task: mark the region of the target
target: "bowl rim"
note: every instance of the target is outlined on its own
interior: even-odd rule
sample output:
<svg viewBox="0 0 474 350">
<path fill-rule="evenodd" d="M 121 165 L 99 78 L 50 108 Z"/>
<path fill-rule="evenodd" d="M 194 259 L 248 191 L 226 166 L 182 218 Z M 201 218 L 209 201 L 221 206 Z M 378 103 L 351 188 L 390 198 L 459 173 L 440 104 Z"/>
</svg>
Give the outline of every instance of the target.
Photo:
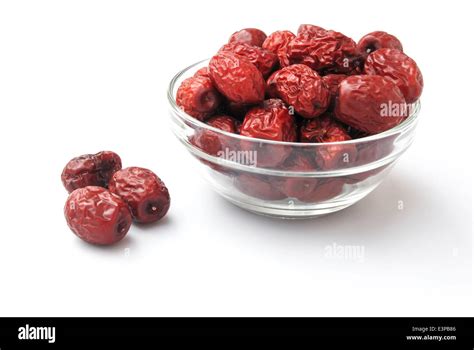
<svg viewBox="0 0 474 350">
<path fill-rule="evenodd" d="M 396 126 L 381 133 L 350 140 L 324 143 L 294 142 L 279 141 L 254 138 L 238 134 L 227 132 L 209 125 L 193 117 L 185 112 L 177 105 L 174 94 L 174 89 L 177 82 L 180 78 L 192 69 L 211 59 L 203 59 L 183 69 L 173 76 L 168 86 L 167 92 L 167 96 L 171 109 L 189 124 L 202 129 L 206 129 L 238 140 L 243 140 L 260 144 L 278 145 L 282 146 L 301 147 L 324 147 L 338 145 L 345 145 L 362 143 L 379 140 L 405 131 L 411 127 L 417 120 L 421 106 L 421 103 L 419 99 L 413 103 L 412 113 L 402 122 Z"/>
</svg>

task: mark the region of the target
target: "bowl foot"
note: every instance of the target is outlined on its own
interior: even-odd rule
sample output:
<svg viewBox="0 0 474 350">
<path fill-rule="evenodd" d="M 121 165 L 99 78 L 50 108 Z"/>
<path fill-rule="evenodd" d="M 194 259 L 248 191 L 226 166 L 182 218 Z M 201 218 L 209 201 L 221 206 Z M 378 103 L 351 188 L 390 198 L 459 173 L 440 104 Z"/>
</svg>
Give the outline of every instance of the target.
<svg viewBox="0 0 474 350">
<path fill-rule="evenodd" d="M 220 195 L 231 203 L 245 210 L 259 215 L 281 219 L 311 219 L 319 217 L 342 210 L 354 204 L 367 195 L 369 193 L 366 193 L 362 196 L 348 198 L 338 201 L 332 201 L 328 203 L 324 203 L 308 206 L 302 206 L 287 204 L 273 204 L 273 202 L 255 204 L 248 201 L 241 201 L 235 198 L 228 196 L 223 193 L 219 193 Z"/>
</svg>

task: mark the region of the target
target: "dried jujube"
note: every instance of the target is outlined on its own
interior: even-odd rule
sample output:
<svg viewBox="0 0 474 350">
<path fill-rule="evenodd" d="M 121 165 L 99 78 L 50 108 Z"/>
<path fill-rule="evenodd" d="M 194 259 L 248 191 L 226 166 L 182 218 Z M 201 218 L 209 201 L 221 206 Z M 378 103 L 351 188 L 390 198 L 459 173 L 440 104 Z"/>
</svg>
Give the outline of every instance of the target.
<svg viewBox="0 0 474 350">
<path fill-rule="evenodd" d="M 70 194 L 67 200 L 64 208 L 64 212 L 67 223 L 71 230 L 81 239 L 89 243 L 101 245 L 108 245 L 113 244 L 119 241 L 127 234 L 132 222 L 131 214 L 128 206 L 120 197 L 101 187 L 95 186 L 89 186 L 77 189 Z"/>
<path fill-rule="evenodd" d="M 194 73 L 194 77 L 200 76 L 209 77 L 209 72 L 208 67 L 203 67 L 199 69 Z"/>
<path fill-rule="evenodd" d="M 170 206 L 170 198 L 168 190 L 165 185 L 157 175 L 148 169 L 137 167 L 129 167 L 116 172 L 113 176 L 109 184 L 110 191 L 121 197 L 128 205 L 131 211 L 133 219 L 140 223 L 151 223 L 159 220 L 167 213 Z"/>
<path fill-rule="evenodd" d="M 322 79 L 329 91 L 331 96 L 330 108 L 331 110 L 334 106 L 335 102 L 338 91 L 339 85 L 346 77 L 347 79 L 347 75 L 343 74 L 330 74 L 323 76 Z"/>
<path fill-rule="evenodd" d="M 340 121 L 358 130 L 371 134 L 376 134 L 392 128 L 401 123 L 407 115 L 406 103 L 403 95 L 397 85 L 390 80 L 384 77 L 376 75 L 357 75 L 355 76 L 350 76 L 340 83 L 338 93 L 335 110 L 335 117 Z"/>
<path fill-rule="evenodd" d="M 310 36 L 316 37 L 320 37 L 325 35 L 327 32 L 327 30 L 319 26 L 314 25 L 310 24 L 301 24 L 298 29 L 297 33 L 298 35 L 303 34 Z"/>
<path fill-rule="evenodd" d="M 237 43 L 230 43 L 222 46 L 219 52 L 229 52 L 233 53 L 238 56 L 242 57 L 248 60 L 256 66 L 260 71 L 265 78 L 270 74 L 277 63 L 278 59 L 276 55 L 272 52 L 257 46 L 253 46 L 248 44 L 236 42 Z"/>
<path fill-rule="evenodd" d="M 331 144 L 331 143 L 351 140 L 350 136 L 341 124 L 328 115 L 323 115 L 321 117 L 305 121 L 300 130 L 300 141 L 304 142 L 325 143 L 325 146 L 315 147 L 313 158 L 320 170 L 333 170 L 342 167 L 347 167 L 354 164 L 356 157 L 356 146 L 352 144 Z"/>
<path fill-rule="evenodd" d="M 266 39 L 262 45 L 262 48 L 272 52 L 277 55 L 281 68 L 289 65 L 287 54 L 287 49 L 288 45 L 296 36 L 292 32 L 288 31 L 276 31 L 269 35 Z"/>
<path fill-rule="evenodd" d="M 281 100 L 275 99 L 266 100 L 262 106 L 253 108 L 248 112 L 243 121 L 240 134 L 246 136 L 258 139 L 289 142 L 295 142 L 297 139 L 295 122 L 293 117 L 288 109 Z M 290 152 L 290 148 L 283 145 L 272 145 L 260 144 L 243 140 L 241 143 L 242 148 L 247 150 L 256 152 L 257 156 L 257 164 L 260 166 L 270 167 L 279 165 L 286 159 Z"/>
<path fill-rule="evenodd" d="M 191 141 L 193 144 L 208 154 L 216 156 L 219 152 L 231 147 L 229 137 L 208 129 L 203 129 L 196 132 Z M 237 133 L 237 126 L 235 118 L 225 115 L 218 115 L 212 117 L 205 122 L 207 124 L 213 127 L 229 133 Z"/>
<path fill-rule="evenodd" d="M 199 74 L 184 80 L 178 89 L 176 97 L 176 102 L 179 107 L 183 109 L 183 111 L 199 120 L 204 120 L 214 113 L 219 106 L 221 100 L 219 94 L 213 85 L 210 78 L 206 76 L 204 70 Z"/>
<path fill-rule="evenodd" d="M 369 75 L 377 75 L 382 76 L 396 84 L 404 96 L 407 103 L 414 103 L 421 95 L 423 87 L 423 77 L 415 61 L 401 51 L 396 49 L 383 48 L 375 51 L 367 57 L 364 68 L 364 72 Z"/>
<path fill-rule="evenodd" d="M 96 154 L 87 154 L 76 157 L 72 159 L 67 163 L 62 172 L 61 177 L 64 186 L 69 193 L 76 189 L 88 186 L 94 186 L 107 187 L 110 179 L 114 173 L 122 168 L 121 158 L 116 153 L 109 151 L 103 151 Z"/>
<path fill-rule="evenodd" d="M 305 65 L 300 64 L 296 64 L 284 68 L 272 74 L 267 81 L 267 90 L 270 95 L 274 97 L 278 97 L 294 109 L 298 114 L 306 118 L 313 118 L 319 116 L 328 108 L 330 101 L 330 93 L 322 79 L 314 70 Z"/>
<path fill-rule="evenodd" d="M 293 116 L 291 115 L 289 110 L 282 101 L 276 99 L 266 100 L 262 107 L 255 107 L 248 112 L 242 124 L 241 135 L 256 138 L 268 140 L 279 141 L 292 142 L 296 141 L 296 128 Z"/>
<path fill-rule="evenodd" d="M 217 89 L 227 98 L 232 102 L 246 104 L 258 103 L 263 101 L 265 94 L 265 81 L 261 73 L 256 66 L 247 59 L 229 52 L 221 52 L 214 56 L 209 63 L 209 73 L 212 80 Z"/>
<path fill-rule="evenodd" d="M 375 51 L 382 48 L 399 49 L 397 50 L 403 51 L 403 47 L 400 41 L 394 36 L 386 32 L 382 31 L 375 31 L 365 35 L 361 38 L 357 44 L 358 49 L 360 53 L 366 56 Z"/>
<path fill-rule="evenodd" d="M 280 200 L 286 198 L 286 195 L 277 187 L 273 186 L 270 177 L 260 175 L 243 173 L 234 178 L 234 182 L 235 186 L 243 193 L 250 196 L 261 199 L 268 200 Z"/>
<path fill-rule="evenodd" d="M 290 198 L 297 198 L 295 199 L 305 198 L 309 193 L 314 191 L 318 184 L 318 179 L 313 177 L 287 176 L 274 181 L 276 181 L 284 194 Z M 294 152 L 296 153 L 287 159 L 281 168 L 286 171 L 303 172 L 314 172 L 316 168 L 315 164 L 308 155 Z"/>
<path fill-rule="evenodd" d="M 322 74 L 335 73 L 349 73 L 361 64 L 361 57 L 358 51 L 356 43 L 348 37 L 338 32 L 330 30 L 326 31 L 317 31 L 313 32 L 306 30 L 301 32 L 288 44 L 287 53 L 288 60 L 290 64 L 304 64 L 317 71 Z"/>
<path fill-rule="evenodd" d="M 256 28 L 246 28 L 232 34 L 229 40 L 229 43 L 243 43 L 255 46 L 261 47 L 266 38 L 266 34 L 262 31 Z"/>
</svg>

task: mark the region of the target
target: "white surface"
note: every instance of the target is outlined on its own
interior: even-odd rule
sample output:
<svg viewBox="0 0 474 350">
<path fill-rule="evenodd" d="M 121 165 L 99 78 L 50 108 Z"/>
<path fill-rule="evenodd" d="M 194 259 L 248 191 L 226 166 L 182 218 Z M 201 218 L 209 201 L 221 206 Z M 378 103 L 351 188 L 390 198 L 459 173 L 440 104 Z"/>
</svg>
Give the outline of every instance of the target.
<svg viewBox="0 0 474 350">
<path fill-rule="evenodd" d="M 242 1 L 225 4 L 213 1 L 183 2 L 93 1 L 6 1 L 0 3 L 0 141 L 1 145 L 0 316 L 121 315 L 151 316 L 206 315 L 301 315 L 325 316 L 356 315 L 472 315 L 472 94 L 472 33 L 465 32 L 472 20 L 465 2 L 445 4 L 419 1 L 374 2 L 354 1 Z M 172 136 L 167 124 L 166 85 L 173 74 L 185 66 L 211 55 L 237 29 L 254 25 L 267 31 L 297 28 L 298 24 L 307 22 L 343 31 L 356 39 L 367 32 L 382 29 L 397 35 L 402 40 L 406 52 L 417 60 L 424 74 L 425 84 L 417 139 L 384 183 L 366 199 L 345 211 L 312 221 L 279 221 L 246 213 L 216 196 L 197 174 L 197 164 Z M 67 195 L 60 182 L 61 167 L 74 155 L 112 149 L 121 155 L 125 166 L 137 165 L 152 168 L 166 183 L 172 195 L 172 207 L 165 221 L 147 228 L 133 227 L 124 242 L 107 249 L 90 246 L 77 239 L 67 228 L 62 212 Z M 363 260 L 326 256 L 331 245 L 363 247 Z M 405 209 L 397 209 L 400 199 Z"/>
</svg>

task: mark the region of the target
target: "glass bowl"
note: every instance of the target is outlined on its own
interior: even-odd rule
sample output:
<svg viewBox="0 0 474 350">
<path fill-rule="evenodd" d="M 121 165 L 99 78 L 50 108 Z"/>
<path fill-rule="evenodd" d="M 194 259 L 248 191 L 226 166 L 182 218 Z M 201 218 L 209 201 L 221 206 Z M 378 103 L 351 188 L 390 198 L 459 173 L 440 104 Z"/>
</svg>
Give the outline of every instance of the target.
<svg viewBox="0 0 474 350">
<path fill-rule="evenodd" d="M 234 204 L 249 211 L 260 214 L 284 218 L 310 218 L 341 210 L 359 201 L 376 188 L 387 175 L 399 157 L 406 151 L 413 141 L 420 107 L 419 101 L 413 104 L 409 117 L 396 127 L 379 134 L 347 141 L 331 143 L 304 143 L 280 142 L 251 138 L 226 132 L 208 125 L 188 115 L 177 106 L 175 99 L 177 90 L 183 80 L 193 75 L 198 69 L 207 66 L 208 60 L 204 60 L 186 68 L 173 77 L 169 85 L 168 94 L 172 129 L 175 135 L 187 149 L 199 162 L 202 173 L 216 192 Z M 301 162 L 302 159 L 313 159 L 313 163 Z"/>
</svg>

